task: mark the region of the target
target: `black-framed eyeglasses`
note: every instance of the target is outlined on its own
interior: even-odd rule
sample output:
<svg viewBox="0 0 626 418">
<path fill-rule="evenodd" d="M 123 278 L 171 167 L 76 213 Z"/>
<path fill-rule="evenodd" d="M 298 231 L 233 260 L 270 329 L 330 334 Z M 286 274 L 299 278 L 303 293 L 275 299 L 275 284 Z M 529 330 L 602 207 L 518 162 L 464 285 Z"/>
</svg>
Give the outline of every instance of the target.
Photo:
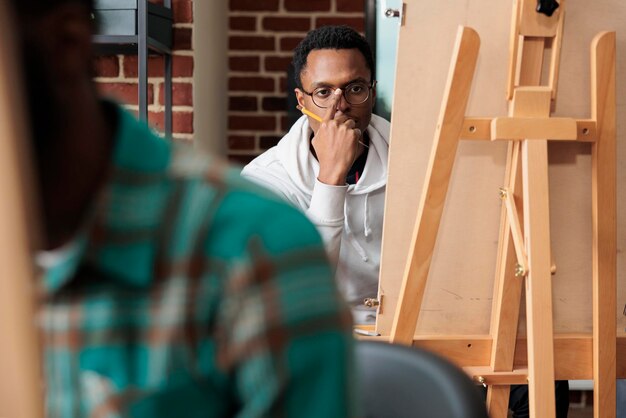
<svg viewBox="0 0 626 418">
<path fill-rule="evenodd" d="M 345 98 L 346 102 L 352 105 L 361 105 L 369 99 L 371 90 L 376 86 L 376 79 L 369 84 L 362 82 L 355 82 L 349 84 L 343 88 L 343 97 Z M 336 88 L 330 87 L 318 87 L 310 93 L 302 89 L 301 91 L 305 94 L 311 96 L 314 104 L 321 108 L 325 108 L 329 107 L 332 101 L 332 95 Z"/>
</svg>

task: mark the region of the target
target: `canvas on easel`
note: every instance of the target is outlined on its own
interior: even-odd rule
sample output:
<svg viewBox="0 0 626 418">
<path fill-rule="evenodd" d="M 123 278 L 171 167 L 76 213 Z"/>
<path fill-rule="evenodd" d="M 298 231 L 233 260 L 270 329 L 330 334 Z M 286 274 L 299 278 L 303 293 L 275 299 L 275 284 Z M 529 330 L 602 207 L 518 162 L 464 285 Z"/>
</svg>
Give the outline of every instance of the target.
<svg viewBox="0 0 626 418">
<path fill-rule="evenodd" d="M 472 109 L 496 108 L 499 101 L 506 108 L 507 72 L 507 33 L 499 27 L 499 22 L 510 24 L 511 3 L 507 14 L 495 9 L 504 6 L 476 0 L 452 8 L 429 4 L 427 10 L 412 2 L 406 5 L 405 25 L 400 32 L 397 85 L 392 126 L 389 183 L 383 245 L 383 262 L 380 293 L 382 300 L 376 330 L 385 336 L 395 331 L 391 327 L 406 256 L 412 221 L 405 214 L 415 210 L 420 194 L 419 185 L 425 174 L 414 176 L 416 170 L 425 169 L 429 151 L 426 130 L 435 131 L 432 104 L 436 102 L 428 93 L 441 97 L 442 85 L 435 82 L 441 72 L 433 71 L 436 60 L 444 60 L 440 49 L 446 39 L 442 27 L 454 34 L 445 17 L 458 23 L 467 23 L 477 28 L 484 42 L 480 57 L 468 114 L 499 116 L 498 112 Z M 499 202 L 494 198 L 503 183 L 506 149 L 493 143 L 481 144 L 460 144 L 438 237 L 417 330 L 420 340 L 468 363 L 483 364 L 491 343 L 489 331 L 492 298 L 498 291 L 493 282 L 498 242 Z M 547 273 L 555 264 L 556 272 L 552 279 L 555 332 L 560 333 L 591 333 L 591 206 L 589 145 L 576 143 L 568 145 L 560 143 L 550 147 L 550 232 L 554 238 L 535 254 L 545 254 Z M 569 45 L 566 28 L 560 81 L 548 95 L 548 107 L 540 111 L 550 114 L 549 96 L 557 97 L 554 116 L 561 114 L 580 119 L 572 134 L 564 124 L 573 121 L 552 119 L 539 127 L 547 133 L 565 129 L 567 137 L 576 136 L 576 128 L 590 132 L 584 125 L 592 107 L 589 98 L 604 95 L 589 91 L 589 75 L 582 81 L 582 74 L 589 74 L 589 47 L 592 38 L 585 39 L 586 30 L 613 29 L 622 17 L 620 3 L 605 1 L 590 5 L 570 0 L 567 4 L 568 27 L 573 23 L 576 40 L 588 40 L 587 45 Z M 590 374 L 591 348 L 583 336 L 579 345 L 574 339 L 555 339 L 556 352 L 564 341 L 580 349 L 577 358 L 587 360 L 570 367 L 568 378 L 581 378 Z M 519 103 L 530 102 L 545 93 L 539 91 L 520 91 Z M 571 89 L 574 82 L 581 84 L 574 97 L 566 93 L 566 103 L 559 95 L 564 87 Z M 488 37 L 499 30 L 500 44 Z M 525 356 L 518 343 L 516 358 Z M 549 68 L 544 78 L 551 80 L 553 68 Z M 437 26 L 426 24 L 434 15 Z M 469 335 L 487 336 L 483 338 L 461 338 Z M 582 55 L 578 61 L 570 59 L 573 54 Z M 582 26 L 588 21 L 594 22 L 588 27 Z M 526 199 L 526 205 L 537 199 Z M 525 335 L 523 322 L 520 335 Z M 436 46 L 429 39 L 438 39 Z M 518 122 L 504 119 L 500 122 Z M 546 175 L 537 175 L 541 181 Z"/>
</svg>

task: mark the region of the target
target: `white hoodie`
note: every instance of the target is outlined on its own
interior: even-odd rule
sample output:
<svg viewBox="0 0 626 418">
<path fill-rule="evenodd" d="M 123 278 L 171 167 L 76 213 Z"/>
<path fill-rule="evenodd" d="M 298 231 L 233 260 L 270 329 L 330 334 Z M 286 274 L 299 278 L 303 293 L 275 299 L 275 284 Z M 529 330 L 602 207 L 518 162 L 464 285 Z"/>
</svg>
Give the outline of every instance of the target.
<svg viewBox="0 0 626 418">
<path fill-rule="evenodd" d="M 243 176 L 276 192 L 301 209 L 317 227 L 324 240 L 330 259 L 337 263 L 336 279 L 341 292 L 351 305 L 361 305 L 365 297 L 377 297 L 385 191 L 386 190 L 390 122 L 373 114 L 367 130 L 370 141 L 366 164 L 357 184 L 341 186 L 326 185 L 318 181 L 319 164 L 310 151 L 310 137 L 312 133 L 307 117 L 302 116 L 279 143 L 255 159 L 242 170 Z"/>
</svg>

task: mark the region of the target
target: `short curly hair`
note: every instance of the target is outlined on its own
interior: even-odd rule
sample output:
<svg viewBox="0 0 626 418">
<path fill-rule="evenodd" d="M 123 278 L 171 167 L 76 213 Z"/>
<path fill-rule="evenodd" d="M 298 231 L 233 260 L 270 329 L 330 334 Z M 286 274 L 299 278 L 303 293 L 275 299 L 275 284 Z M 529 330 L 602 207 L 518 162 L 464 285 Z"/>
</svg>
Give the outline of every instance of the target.
<svg viewBox="0 0 626 418">
<path fill-rule="evenodd" d="M 325 49 L 358 49 L 365 59 L 368 68 L 371 74 L 371 81 L 375 80 L 375 67 L 373 55 L 369 44 L 365 38 L 353 29 L 347 26 L 344 25 L 340 26 L 324 26 L 310 31 L 294 50 L 292 65 L 294 70 L 294 80 L 297 87 L 302 89 L 301 74 L 306 66 L 309 53 L 314 50 Z"/>
</svg>

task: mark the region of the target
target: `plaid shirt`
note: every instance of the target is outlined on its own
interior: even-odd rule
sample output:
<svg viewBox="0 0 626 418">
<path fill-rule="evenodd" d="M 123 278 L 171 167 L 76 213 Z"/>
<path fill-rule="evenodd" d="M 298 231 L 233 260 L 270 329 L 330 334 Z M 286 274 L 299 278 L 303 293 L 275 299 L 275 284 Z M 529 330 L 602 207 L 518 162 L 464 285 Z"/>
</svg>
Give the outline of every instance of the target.
<svg viewBox="0 0 626 418">
<path fill-rule="evenodd" d="M 48 417 L 270 417 L 352 417 L 354 400 L 350 390 L 352 342 L 349 313 L 336 290 L 318 233 L 305 217 L 269 194 L 263 195 L 220 161 L 195 158 L 189 147 L 177 147 L 151 133 L 148 129 L 120 109 L 117 138 L 110 177 L 79 237 L 60 250 L 39 254 L 38 263 L 42 270 L 42 299 L 38 315 L 44 346 L 47 409 Z"/>
</svg>

